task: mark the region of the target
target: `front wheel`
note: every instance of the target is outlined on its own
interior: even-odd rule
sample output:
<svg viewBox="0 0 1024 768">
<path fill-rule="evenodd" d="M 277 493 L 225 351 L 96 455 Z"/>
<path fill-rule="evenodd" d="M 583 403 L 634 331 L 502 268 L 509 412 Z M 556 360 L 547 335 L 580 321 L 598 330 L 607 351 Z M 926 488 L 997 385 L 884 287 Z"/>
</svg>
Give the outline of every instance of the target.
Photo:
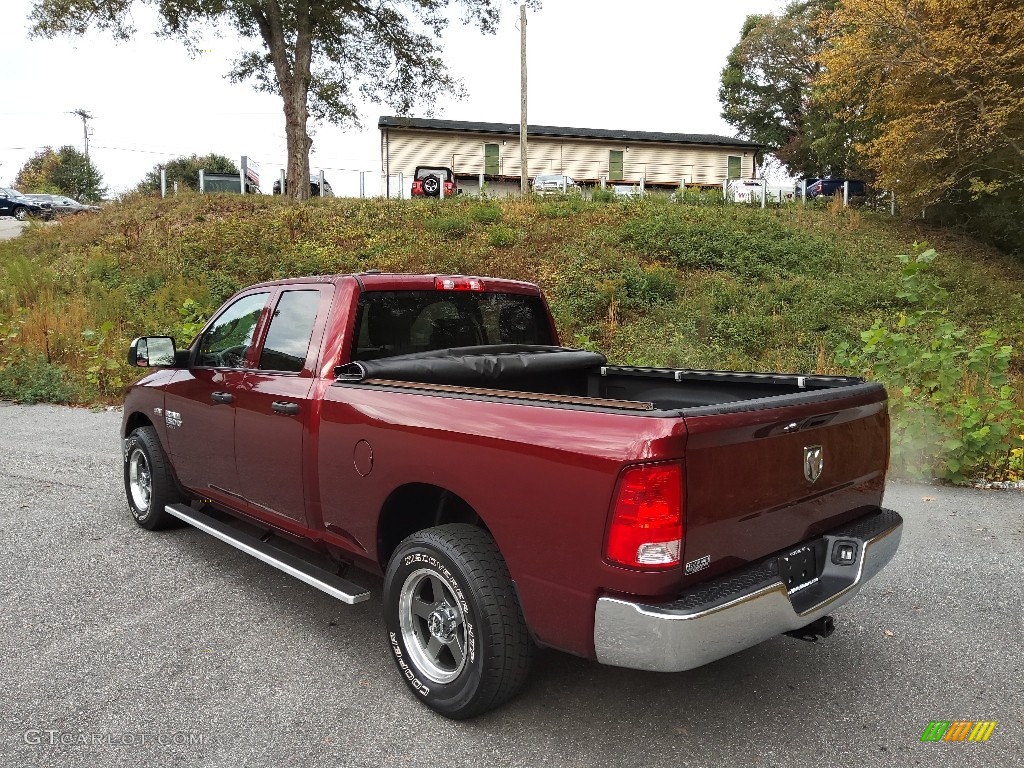
<svg viewBox="0 0 1024 768">
<path fill-rule="evenodd" d="M 466 524 L 451 524 L 416 532 L 401 543 L 389 562 L 384 585 L 384 610 L 390 648 L 402 678 L 418 698 L 440 714 L 453 719 L 466 719 L 497 707 L 514 696 L 525 682 L 534 650 L 508 569 L 492 538 L 482 530 Z"/>
<path fill-rule="evenodd" d="M 137 523 L 146 529 L 155 530 L 166 528 L 176 524 L 177 518 L 165 512 L 165 506 L 182 501 L 182 495 L 178 489 L 154 427 L 140 427 L 132 432 L 124 443 L 124 481 L 128 506 Z"/>
<path fill-rule="evenodd" d="M 26 207 L 20 206 L 15 208 L 13 214 L 15 219 L 19 221 L 26 221 L 28 214 Z"/>
</svg>

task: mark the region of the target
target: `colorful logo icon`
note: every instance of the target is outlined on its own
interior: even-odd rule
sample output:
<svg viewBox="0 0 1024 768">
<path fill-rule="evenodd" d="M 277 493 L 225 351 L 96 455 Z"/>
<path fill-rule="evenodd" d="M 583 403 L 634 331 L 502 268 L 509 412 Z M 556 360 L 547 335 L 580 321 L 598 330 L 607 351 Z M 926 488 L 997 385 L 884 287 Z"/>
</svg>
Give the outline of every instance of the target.
<svg viewBox="0 0 1024 768">
<path fill-rule="evenodd" d="M 998 721 L 930 721 L 919 739 L 923 742 L 950 741 L 988 741 Z"/>
</svg>

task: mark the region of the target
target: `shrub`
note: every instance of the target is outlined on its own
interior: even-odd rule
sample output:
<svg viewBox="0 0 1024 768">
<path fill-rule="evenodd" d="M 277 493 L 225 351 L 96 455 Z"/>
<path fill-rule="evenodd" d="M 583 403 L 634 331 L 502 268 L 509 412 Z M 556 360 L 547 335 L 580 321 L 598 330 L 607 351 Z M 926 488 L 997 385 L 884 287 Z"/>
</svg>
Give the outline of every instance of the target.
<svg viewBox="0 0 1024 768">
<path fill-rule="evenodd" d="M 20 350 L 0 371 L 0 399 L 29 404 L 43 402 L 65 404 L 77 402 L 79 398 L 75 389 L 70 383 L 70 374 L 66 368 L 49 363 L 42 353 L 28 353 Z"/>
<path fill-rule="evenodd" d="M 613 202 L 616 198 L 614 192 L 608 188 L 598 188 L 593 190 L 591 197 L 592 202 L 606 203 Z"/>
<path fill-rule="evenodd" d="M 968 332 L 950 320 L 947 313 L 948 294 L 926 272 L 938 254 L 930 249 L 915 257 L 901 256 L 903 289 L 898 295 L 909 307 L 886 322 L 880 319 L 860 335 L 864 346 L 854 352 L 844 343 L 837 351 L 836 362 L 883 382 L 889 391 L 892 429 L 891 456 L 895 471 L 913 479 L 925 480 L 935 478 L 961 484 L 989 475 L 990 480 L 1010 476 L 1012 461 L 1024 427 L 1024 414 L 1017 408 L 1008 374 L 1014 348 L 1000 343 L 1000 333 L 984 329 L 975 343 L 968 339 Z"/>
<path fill-rule="evenodd" d="M 585 203 L 579 195 L 571 195 L 552 199 L 548 199 L 538 205 L 538 210 L 541 216 L 548 218 L 567 218 L 579 213 L 585 209 Z"/>
<path fill-rule="evenodd" d="M 502 211 L 499 205 L 491 203 L 489 204 L 481 204 L 475 205 L 470 208 L 469 215 L 476 222 L 487 225 L 496 223 L 502 219 Z"/>
<path fill-rule="evenodd" d="M 450 239 L 459 239 L 467 235 L 471 229 L 471 224 L 469 219 L 460 216 L 448 215 L 426 220 L 425 226 L 429 231 L 437 235 Z"/>
<path fill-rule="evenodd" d="M 513 246 L 517 240 L 517 235 L 514 229 L 504 226 L 497 226 L 490 229 L 488 233 L 488 244 L 493 247 L 504 248 Z"/>
</svg>

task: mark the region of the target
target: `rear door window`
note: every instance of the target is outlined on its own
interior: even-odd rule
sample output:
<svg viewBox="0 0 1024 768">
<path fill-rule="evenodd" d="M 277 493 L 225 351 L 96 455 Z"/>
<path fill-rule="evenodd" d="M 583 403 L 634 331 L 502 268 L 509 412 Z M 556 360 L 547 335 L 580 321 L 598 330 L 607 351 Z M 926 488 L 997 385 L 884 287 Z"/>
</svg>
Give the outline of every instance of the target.
<svg viewBox="0 0 1024 768">
<path fill-rule="evenodd" d="M 283 292 L 279 299 L 272 318 L 260 358 L 259 368 L 264 370 L 288 372 L 299 372 L 303 369 L 309 349 L 312 332 L 316 321 L 321 293 L 317 290 L 292 290 Z"/>
</svg>

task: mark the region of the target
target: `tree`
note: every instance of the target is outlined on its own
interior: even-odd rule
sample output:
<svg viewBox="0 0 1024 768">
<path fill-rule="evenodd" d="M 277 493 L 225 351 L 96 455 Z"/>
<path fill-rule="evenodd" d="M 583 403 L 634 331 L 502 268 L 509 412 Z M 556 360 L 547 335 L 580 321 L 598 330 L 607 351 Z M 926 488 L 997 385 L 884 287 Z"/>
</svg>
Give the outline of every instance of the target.
<svg viewBox="0 0 1024 768">
<path fill-rule="evenodd" d="M 161 168 L 165 169 L 168 189 L 173 187 L 174 182 L 178 183 L 179 187 L 199 191 L 199 170 L 221 173 L 240 174 L 239 169 L 230 159 L 222 155 L 212 153 L 202 156 L 195 155 L 178 157 L 165 163 L 155 165 L 146 175 L 137 188 L 141 192 L 159 192 L 161 188 Z"/>
<path fill-rule="evenodd" d="M 846 105 L 844 114 L 861 114 L 875 123 L 873 133 L 860 145 L 868 164 L 875 170 L 881 187 L 895 190 L 898 197 L 918 211 L 925 205 L 955 206 L 962 223 L 995 218 L 985 226 L 1016 233 L 1016 248 L 1024 250 L 1024 230 L 1019 220 L 1024 201 L 1024 21 L 1024 6 L 1017 0 L 842 0 L 827 18 L 832 40 L 819 57 L 824 68 L 817 82 L 835 100 Z M 1004 236 L 990 230 L 996 241 Z"/>
<path fill-rule="evenodd" d="M 45 193 L 65 195 L 79 200 L 98 201 L 108 192 L 102 182 L 102 176 L 87 156 L 72 146 L 64 146 L 56 151 L 49 147 L 44 148 L 31 157 L 19 171 L 15 180 L 15 186 L 24 193 Z"/>
<path fill-rule="evenodd" d="M 719 98 L 723 107 L 722 116 L 746 138 L 764 144 L 794 176 L 851 175 L 860 171 L 857 155 L 853 150 L 853 138 L 858 126 L 853 122 L 835 118 L 833 107 L 815 92 L 814 83 L 822 68 L 816 59 L 826 42 L 818 20 L 833 3 L 829 0 L 809 0 L 790 4 L 781 15 L 748 15 L 741 31 L 740 40 L 732 50 L 722 71 Z"/>
<path fill-rule="evenodd" d="M 418 103 L 430 106 L 440 94 L 460 92 L 460 85 L 447 73 L 440 44 L 449 6 L 460 5 L 464 11 L 463 23 L 474 23 L 484 32 L 493 32 L 499 20 L 501 0 L 34 0 L 30 18 L 32 35 L 53 37 L 59 34 L 83 35 L 93 27 L 109 32 L 117 39 L 127 39 L 135 35 L 131 12 L 134 7 L 147 4 L 160 14 L 163 36 L 179 38 L 193 51 L 194 31 L 210 25 L 229 28 L 244 43 L 230 76 L 233 81 L 252 80 L 258 89 L 278 94 L 283 101 L 288 157 L 288 193 L 297 200 L 309 197 L 309 140 L 308 118 L 358 125 L 356 98 L 379 99 L 404 115 Z"/>
</svg>

